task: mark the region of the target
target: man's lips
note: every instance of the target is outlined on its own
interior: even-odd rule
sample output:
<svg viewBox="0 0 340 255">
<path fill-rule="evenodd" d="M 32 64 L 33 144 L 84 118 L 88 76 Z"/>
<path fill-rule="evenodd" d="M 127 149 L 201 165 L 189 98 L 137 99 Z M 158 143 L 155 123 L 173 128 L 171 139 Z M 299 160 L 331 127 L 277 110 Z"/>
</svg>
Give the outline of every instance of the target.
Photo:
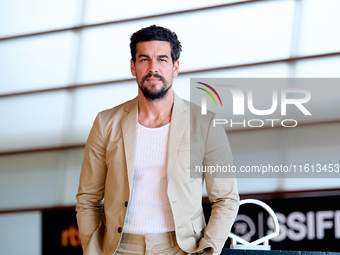
<svg viewBox="0 0 340 255">
<path fill-rule="evenodd" d="M 150 77 L 152 78 L 147 78 L 146 81 L 151 82 L 158 82 L 162 80 L 160 78 Z"/>
</svg>

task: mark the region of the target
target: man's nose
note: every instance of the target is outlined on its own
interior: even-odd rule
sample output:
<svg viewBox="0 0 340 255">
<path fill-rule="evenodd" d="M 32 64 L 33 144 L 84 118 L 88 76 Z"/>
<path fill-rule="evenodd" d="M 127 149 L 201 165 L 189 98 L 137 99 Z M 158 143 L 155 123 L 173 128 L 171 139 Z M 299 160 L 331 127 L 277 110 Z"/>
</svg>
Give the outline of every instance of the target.
<svg viewBox="0 0 340 255">
<path fill-rule="evenodd" d="M 156 61 L 150 61 L 149 64 L 149 73 L 153 73 L 153 74 L 158 72 L 158 66 Z"/>
</svg>

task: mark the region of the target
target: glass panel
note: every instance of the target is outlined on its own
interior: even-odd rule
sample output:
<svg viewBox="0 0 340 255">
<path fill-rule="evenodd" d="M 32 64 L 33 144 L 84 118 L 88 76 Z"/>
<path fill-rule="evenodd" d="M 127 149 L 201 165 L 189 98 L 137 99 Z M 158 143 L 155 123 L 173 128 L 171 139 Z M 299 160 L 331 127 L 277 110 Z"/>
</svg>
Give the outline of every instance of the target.
<svg viewBox="0 0 340 255">
<path fill-rule="evenodd" d="M 0 201 L 1 209 L 10 209 L 42 207 L 47 207 L 57 205 L 76 205 L 75 195 L 77 194 L 81 165 L 83 157 L 83 149 L 73 149 L 75 150 L 56 151 L 35 153 L 7 156 L 0 157 L 1 172 L 0 185 L 0 190 L 1 194 L 6 194 L 6 196 L 1 196 Z"/>
<path fill-rule="evenodd" d="M 65 130 L 65 123 L 68 111 L 70 111 L 67 99 L 67 91 L 60 91 L 58 92 L 53 92 L 5 98 L 0 99 L 0 118 L 1 122 L 0 143 L 0 150 L 2 151 L 22 148 L 26 148 L 46 146 L 50 146 L 54 144 L 61 144 Z"/>
<path fill-rule="evenodd" d="M 42 249 L 42 243 L 41 228 L 42 230 L 41 213 L 39 212 L 24 212 L 26 213 L 4 214 L 0 214 L 0 237 L 1 235 L 0 242 L 1 252 L 4 254 L 42 254 L 41 247 Z M 8 194 L 8 191 L 4 191 L 7 192 L 1 194 Z"/>
<path fill-rule="evenodd" d="M 61 86 L 65 86 L 68 82 L 71 65 L 74 35 L 73 32 L 58 33 L 13 40 L 5 41 L 0 42 L 0 94 L 23 91 Z"/>
<path fill-rule="evenodd" d="M 78 1 L 60 0 L 51 0 L 47 1 L 43 0 L 32 0 L 28 1 L 12 0 L 10 1 L 0 1 L 0 37 L 4 37 L 35 32 L 37 32 L 74 26 L 77 16 Z"/>
<path fill-rule="evenodd" d="M 58 193 L 60 194 L 60 200 L 63 205 L 76 205 L 76 199 L 75 197 L 78 192 L 79 180 L 84 153 L 84 149 L 73 149 L 71 150 L 67 150 L 64 165 L 64 175 L 62 181 L 59 186 L 61 186 Z"/>
<path fill-rule="evenodd" d="M 270 161 L 270 165 L 288 165 L 293 164 L 302 165 L 307 164 L 311 165 L 322 164 L 339 164 L 338 155 L 340 148 L 339 123 L 335 124 L 306 126 L 288 130 L 284 129 L 241 132 L 232 132 L 228 134 L 230 144 L 234 158 L 234 163 L 236 166 L 245 165 L 258 165 Z M 267 185 L 265 179 L 258 180 L 265 185 L 253 185 L 247 186 L 248 180 L 241 178 L 238 179 L 240 193 L 253 193 L 280 190 L 297 190 L 314 189 L 335 188 L 340 187 L 339 178 L 331 179 L 326 179 L 322 178 L 314 179 L 308 178 L 308 173 L 305 174 L 306 179 L 302 178 L 297 179 L 292 177 L 289 173 L 283 173 L 281 179 L 267 179 Z"/>
<path fill-rule="evenodd" d="M 87 0 L 86 10 L 85 23 L 96 23 L 117 20 L 139 17 L 172 12 L 181 10 L 185 10 L 215 5 L 232 3 L 237 2 L 242 2 L 246 0 L 211 0 L 207 2 L 206 0 L 187 1 L 175 0 L 171 1 L 165 0 L 160 0 L 155 4 L 154 0 L 147 0 L 141 1 L 135 0 L 131 0 L 123 2 L 107 0 L 98 1 L 96 0 Z"/>
<path fill-rule="evenodd" d="M 182 70 L 187 70 L 255 62 L 289 57 L 289 50 L 291 37 L 292 17 L 294 6 L 294 2 L 290 1 L 267 1 L 250 5 L 238 6 L 231 8 L 222 8 L 218 10 L 213 10 L 195 15 L 194 14 L 188 15 L 186 20 L 174 22 L 174 31 L 179 31 L 179 36 L 183 42 Z"/>
<path fill-rule="evenodd" d="M 227 132 L 234 159 L 234 164 L 239 170 L 241 166 L 251 166 L 263 164 L 263 161 L 268 162 L 274 165 L 280 165 L 283 159 L 282 156 L 283 152 L 281 147 L 282 141 L 281 130 L 262 130 L 264 131 L 249 132 Z M 273 192 L 281 189 L 282 178 L 263 178 L 259 175 L 256 179 L 256 185 L 254 185 L 254 179 L 248 178 L 240 178 L 237 180 L 239 192 L 240 194 L 268 192 Z"/>
<path fill-rule="evenodd" d="M 278 129 L 274 129 L 270 130 L 266 130 L 247 131 L 239 132 L 227 132 L 229 139 L 230 146 L 232 150 L 234 159 L 234 164 L 238 169 L 242 166 L 259 166 L 264 163 L 274 165 L 279 165 L 283 163 L 284 159 L 282 156 L 282 147 L 284 140 L 282 135 L 282 131 Z M 261 178 L 260 174 L 258 177 Z"/>
<path fill-rule="evenodd" d="M 305 117 L 300 120 L 319 122 L 323 121 L 336 120 L 340 120 L 340 95 L 340 78 L 307 78 L 305 79 L 298 79 L 294 81 L 294 87 L 308 89 L 311 94 L 311 100 L 307 103 L 305 105 L 312 115 L 311 118 Z"/>
<path fill-rule="evenodd" d="M 190 78 L 243 78 L 274 78 L 289 77 L 289 67 L 287 63 L 278 63 L 279 64 L 253 66 L 241 68 L 230 69 L 214 71 L 196 73 L 184 75 L 180 75 L 174 79 L 173 87 L 175 92 L 180 96 L 185 99 L 190 100 Z"/>
<path fill-rule="evenodd" d="M 287 139 L 288 145 L 286 159 L 288 163 L 294 162 L 298 162 L 302 164 L 339 164 L 340 138 L 340 123 L 333 123 L 335 124 L 319 125 L 314 125 L 292 129 L 289 134 L 290 134 L 288 141 Z"/>
<path fill-rule="evenodd" d="M 305 55 L 316 54 L 340 51 L 340 30 L 340 1 L 336 0 L 304 0 L 302 3 L 302 14 L 301 37 L 299 46 L 298 55 Z"/>
<path fill-rule="evenodd" d="M 246 67 L 229 69 L 216 71 L 206 72 L 195 74 L 195 77 L 190 77 L 193 78 L 203 77 L 226 78 L 289 78 L 289 64 L 283 62 L 282 63 L 263 65 L 252 66 Z"/>
<path fill-rule="evenodd" d="M 0 205 L 5 209 L 28 208 L 53 206 L 60 201 L 56 201 L 58 189 L 57 185 L 58 173 L 58 168 L 61 167 L 61 152 L 55 152 L 33 153 L 29 154 L 6 156 L 0 157 L 1 170 L 0 187 L 1 194 L 6 194 L 6 196 L 0 196 Z"/>
<path fill-rule="evenodd" d="M 309 171 L 302 173 L 307 177 L 309 177 L 313 175 L 318 177 L 327 176 L 325 169 L 331 169 L 328 164 L 339 164 L 340 138 L 340 123 L 333 123 L 335 124 L 319 125 L 315 125 L 303 127 L 296 129 L 287 136 L 286 137 L 287 141 L 286 164 L 296 164 L 303 167 L 308 163 Z M 316 189 L 340 187 L 339 178 L 329 179 L 317 178 L 318 182 L 314 181 L 310 178 L 308 178 L 308 182 L 303 182 L 297 187 L 297 179 L 292 179 L 284 184 L 285 188 L 290 190 L 299 189 Z M 320 164 L 322 171 L 317 171 L 317 164 Z"/>
<path fill-rule="evenodd" d="M 269 60 L 289 57 L 289 51 L 294 3 L 290 1 L 274 1 L 227 8 L 222 8 L 200 12 L 172 16 L 106 26 L 90 29 L 83 31 L 84 45 L 82 49 L 82 62 L 80 68 L 80 82 L 90 82 L 131 77 L 130 71 L 129 38 L 132 33 L 151 24 L 156 24 L 170 28 L 177 33 L 183 46 L 183 52 L 180 61 L 182 71 L 191 70 Z"/>
<path fill-rule="evenodd" d="M 305 60 L 296 62 L 294 66 L 294 72 L 295 77 L 302 78 L 306 77 L 315 78 L 340 78 L 340 56 L 333 56 L 335 57 L 320 58 Z"/>
<path fill-rule="evenodd" d="M 91 87 L 79 89 L 78 88 L 75 92 L 74 115 L 72 119 L 72 128 L 70 136 L 73 142 L 85 142 L 95 119 L 96 115 L 101 111 L 112 108 L 122 103 L 132 99 L 137 95 L 138 91 L 136 82 L 126 82 L 126 83 L 107 85 Z"/>
<path fill-rule="evenodd" d="M 132 78 L 130 70 L 130 63 L 129 36 L 132 31 L 130 25 L 124 24 L 105 26 L 89 29 L 81 31 L 82 35 L 81 61 L 79 67 L 79 83 L 93 82 L 126 78 Z"/>
</svg>

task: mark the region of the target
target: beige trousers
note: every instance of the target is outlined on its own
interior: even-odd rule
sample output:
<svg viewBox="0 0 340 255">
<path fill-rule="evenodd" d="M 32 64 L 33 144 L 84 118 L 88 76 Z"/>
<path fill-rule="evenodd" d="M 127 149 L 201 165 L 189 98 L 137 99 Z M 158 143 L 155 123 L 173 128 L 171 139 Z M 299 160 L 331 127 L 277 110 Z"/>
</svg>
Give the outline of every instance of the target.
<svg viewBox="0 0 340 255">
<path fill-rule="evenodd" d="M 181 250 L 176 241 L 175 232 L 170 232 L 166 233 L 145 235 L 139 235 L 133 234 L 123 233 L 121 241 L 115 255 L 128 255 L 126 254 L 133 255 L 163 255 L 161 254 L 168 255 L 184 255 L 189 254 Z"/>
</svg>

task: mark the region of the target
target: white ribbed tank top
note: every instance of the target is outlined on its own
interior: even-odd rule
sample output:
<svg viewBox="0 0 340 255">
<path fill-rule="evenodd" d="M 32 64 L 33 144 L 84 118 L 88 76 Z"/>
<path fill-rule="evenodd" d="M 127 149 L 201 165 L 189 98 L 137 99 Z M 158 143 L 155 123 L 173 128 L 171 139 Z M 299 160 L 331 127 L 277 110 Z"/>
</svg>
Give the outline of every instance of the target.
<svg viewBox="0 0 340 255">
<path fill-rule="evenodd" d="M 141 234 L 154 234 L 167 232 L 175 230 L 173 217 L 167 193 L 167 153 L 170 123 L 164 126 L 157 128 L 148 128 L 143 126 L 138 123 L 137 131 L 136 154 L 135 168 L 132 189 L 124 229 L 124 233 Z"/>
</svg>

